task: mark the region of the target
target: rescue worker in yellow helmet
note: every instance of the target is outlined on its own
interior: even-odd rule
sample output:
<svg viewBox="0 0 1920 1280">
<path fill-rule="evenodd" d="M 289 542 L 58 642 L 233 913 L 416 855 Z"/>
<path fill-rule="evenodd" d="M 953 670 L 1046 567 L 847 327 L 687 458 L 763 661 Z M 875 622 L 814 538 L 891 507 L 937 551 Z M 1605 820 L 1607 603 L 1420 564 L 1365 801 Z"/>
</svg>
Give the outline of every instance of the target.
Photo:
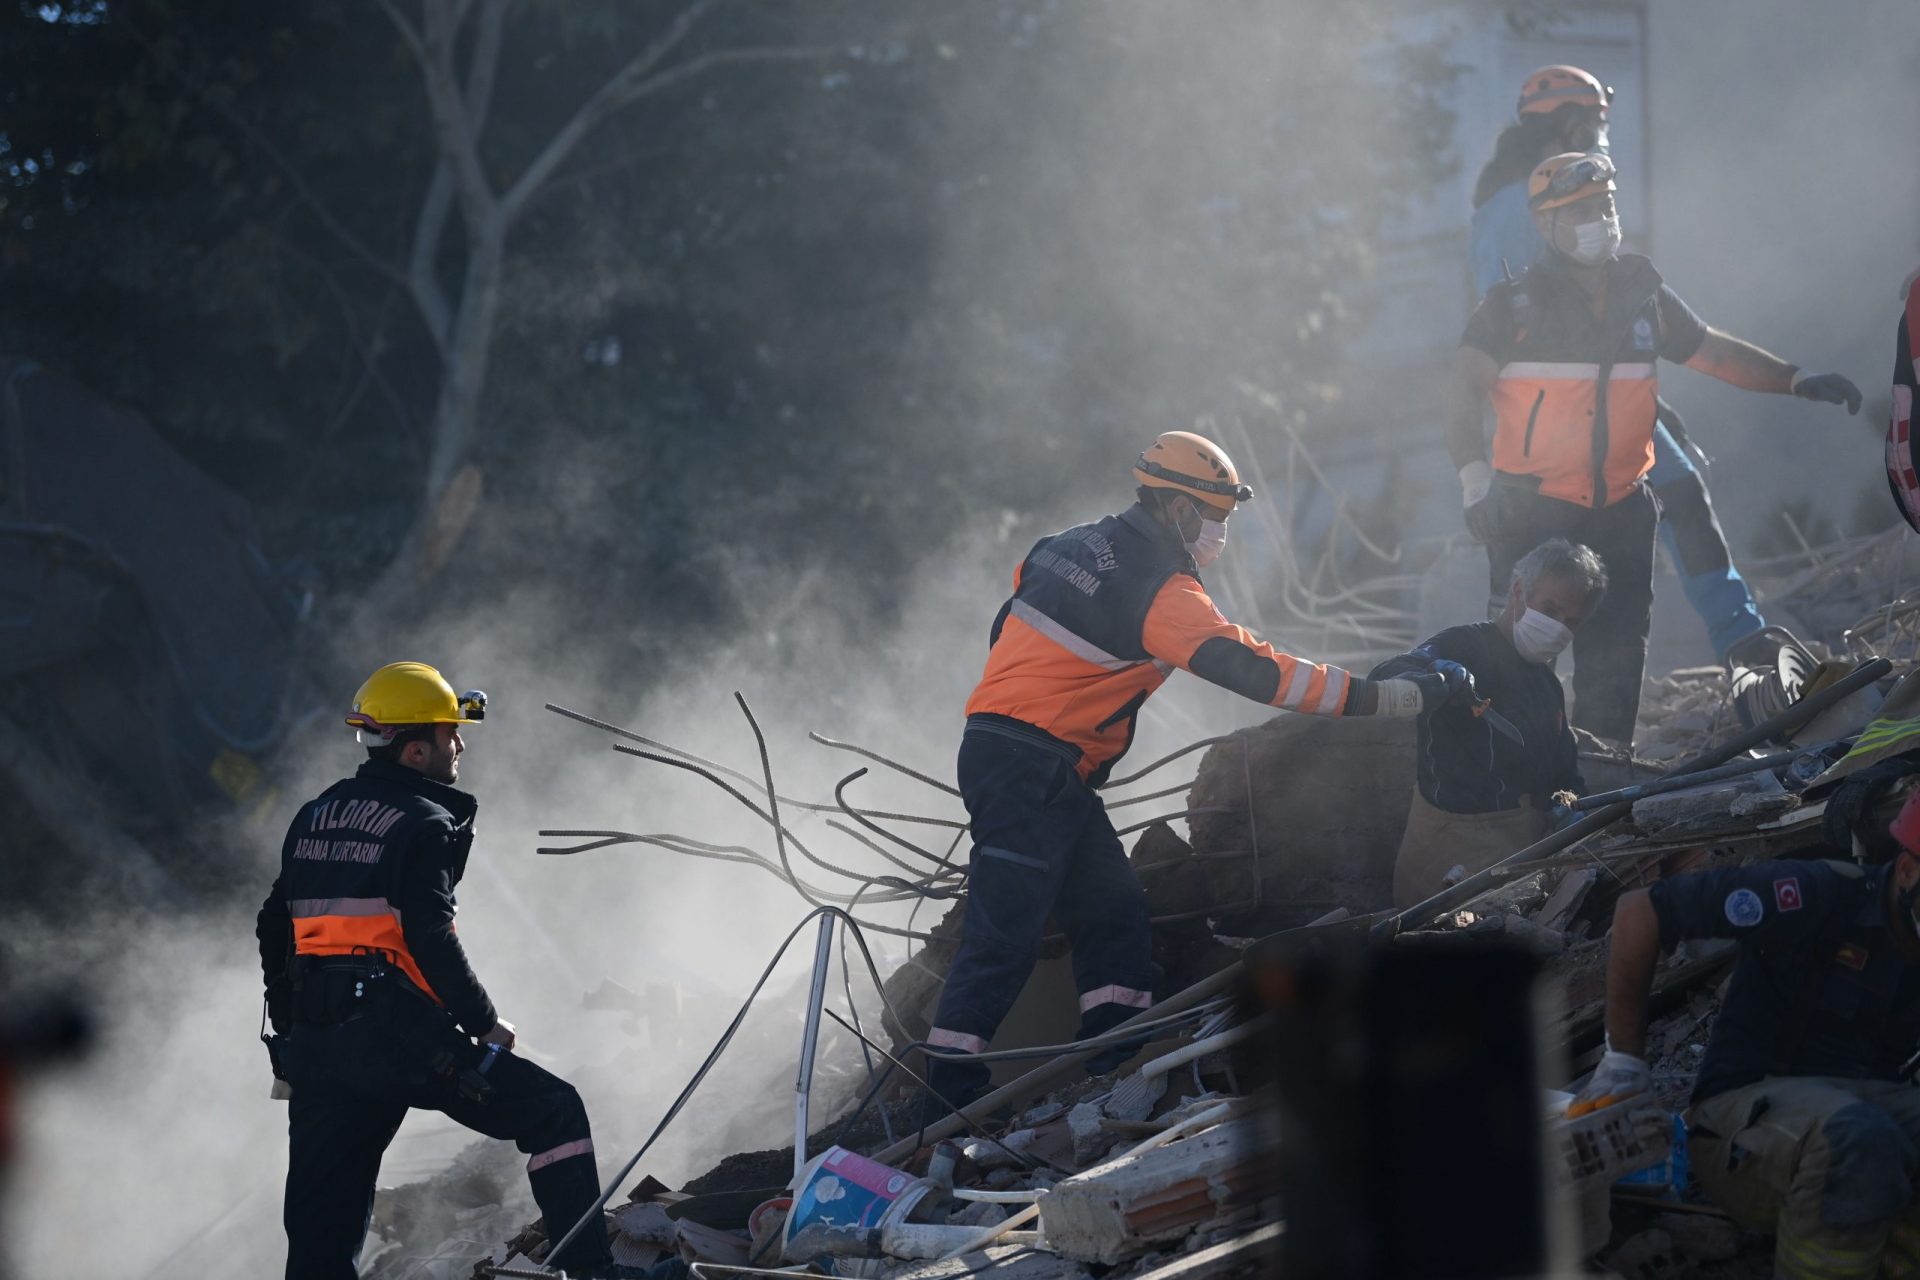
<svg viewBox="0 0 1920 1280">
<path fill-rule="evenodd" d="M 986 668 L 966 707 L 967 720 L 958 758 L 958 781 L 974 841 L 962 935 L 928 1039 L 933 1092 L 963 1106 L 985 1086 L 989 1069 L 978 1060 L 1031 972 L 1049 914 L 1071 939 L 1083 1039 L 1108 1031 L 1153 1001 L 1147 905 L 1097 791 L 1131 742 L 1142 704 L 1178 667 L 1260 703 L 1313 715 L 1408 715 L 1471 691 L 1466 671 L 1421 671 L 1378 683 L 1276 650 L 1222 616 L 1201 582 L 1201 572 L 1222 553 L 1235 505 L 1253 497 L 1226 452 L 1200 435 L 1176 430 L 1159 436 L 1136 460 L 1137 502 L 1125 512 L 1041 538 L 1016 567 L 1011 595 L 992 624 Z M 1130 1046 L 1113 1046 L 1087 1062 L 1097 1074 L 1132 1056 Z M 929 1098 L 930 1120 L 941 1109 Z"/>
<path fill-rule="evenodd" d="M 1447 415 L 1449 452 L 1459 470 L 1467 528 L 1489 550 L 1490 598 L 1504 597 L 1517 560 L 1549 538 L 1562 537 L 1598 552 L 1609 571 L 1610 589 L 1575 641 L 1574 722 L 1603 738 L 1630 742 L 1636 717 L 1651 613 L 1656 503 L 1646 484 L 1654 459 L 1658 359 L 1673 361 L 1743 388 L 1860 408 L 1860 391 L 1840 374 L 1812 374 L 1701 322 L 1641 255 L 1621 255 L 1613 163 L 1604 153 L 1566 153 L 1543 160 L 1530 177 L 1528 205 L 1550 252 L 1516 280 L 1494 285 L 1468 322 L 1457 356 Z M 1489 406 L 1496 420 L 1490 461 L 1483 424 Z"/>
<path fill-rule="evenodd" d="M 260 911 L 257 925 L 276 1078 L 290 1086 L 290 1151 L 284 1210 L 288 1280 L 348 1280 L 356 1275 L 382 1155 L 410 1107 L 434 1110 L 491 1137 L 514 1140 L 525 1153 L 532 1192 L 555 1241 L 596 1204 L 600 1190 L 586 1110 L 574 1087 L 514 1052 L 515 1028 L 500 1017 L 470 966 L 454 927 L 455 895 L 473 840 L 477 800 L 456 787 L 466 728 L 485 717 L 485 693 L 456 694 L 438 670 L 421 662 L 399 662 L 380 668 L 361 686 L 346 717 L 369 756 L 355 774 L 299 808 L 284 839 L 279 875 Z M 551 1264 L 577 1276 L 640 1276 L 648 1273 L 614 1266 L 601 1222 L 592 1221 Z"/>
</svg>

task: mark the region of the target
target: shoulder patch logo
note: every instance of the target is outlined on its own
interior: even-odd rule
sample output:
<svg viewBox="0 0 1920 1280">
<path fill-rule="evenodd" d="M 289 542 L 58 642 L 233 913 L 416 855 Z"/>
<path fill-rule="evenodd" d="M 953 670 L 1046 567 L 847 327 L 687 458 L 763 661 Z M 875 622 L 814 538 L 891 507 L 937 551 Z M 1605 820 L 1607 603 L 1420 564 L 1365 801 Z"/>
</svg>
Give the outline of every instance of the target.
<svg viewBox="0 0 1920 1280">
<path fill-rule="evenodd" d="M 1776 906 L 1779 911 L 1784 912 L 1799 910 L 1803 904 L 1801 888 L 1797 877 L 1791 876 L 1774 880 L 1773 889 Z"/>
<path fill-rule="evenodd" d="M 1836 962 L 1856 971 L 1865 971 L 1868 959 L 1868 951 L 1858 944 L 1849 942 L 1841 945 L 1834 957 Z"/>
<path fill-rule="evenodd" d="M 1764 909 L 1759 895 L 1749 888 L 1739 888 L 1730 893 L 1724 901 L 1724 913 L 1729 922 L 1737 927 L 1749 927 L 1759 924 L 1764 916 Z"/>
</svg>

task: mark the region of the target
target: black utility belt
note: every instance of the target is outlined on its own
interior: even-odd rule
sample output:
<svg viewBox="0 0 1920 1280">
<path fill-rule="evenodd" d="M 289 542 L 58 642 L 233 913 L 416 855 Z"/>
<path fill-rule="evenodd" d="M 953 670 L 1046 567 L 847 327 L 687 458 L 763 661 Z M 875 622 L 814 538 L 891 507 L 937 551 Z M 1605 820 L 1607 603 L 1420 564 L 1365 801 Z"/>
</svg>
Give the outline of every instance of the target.
<svg viewBox="0 0 1920 1280">
<path fill-rule="evenodd" d="M 394 1005 L 398 996 L 436 1009 L 440 1007 L 381 952 L 361 952 L 344 955 L 296 956 L 292 967 L 292 1011 L 295 1022 L 324 1026 L 337 1025 L 370 1012 L 383 1011 Z"/>
</svg>

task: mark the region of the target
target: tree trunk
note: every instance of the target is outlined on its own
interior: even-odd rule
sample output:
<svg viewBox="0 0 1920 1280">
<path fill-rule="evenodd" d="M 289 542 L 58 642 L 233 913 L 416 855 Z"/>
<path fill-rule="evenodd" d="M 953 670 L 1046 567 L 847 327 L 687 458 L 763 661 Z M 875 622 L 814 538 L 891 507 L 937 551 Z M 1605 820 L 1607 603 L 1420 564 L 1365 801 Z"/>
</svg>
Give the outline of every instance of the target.
<svg viewBox="0 0 1920 1280">
<path fill-rule="evenodd" d="M 382 618 L 406 603 L 441 567 L 454 550 L 479 498 L 480 476 L 468 462 L 485 387 L 501 298 L 504 251 L 504 226 L 481 228 L 473 238 L 442 374 L 441 386 L 429 427 L 431 445 L 421 501 L 394 558 L 363 598 L 361 612 L 368 618 Z"/>
</svg>

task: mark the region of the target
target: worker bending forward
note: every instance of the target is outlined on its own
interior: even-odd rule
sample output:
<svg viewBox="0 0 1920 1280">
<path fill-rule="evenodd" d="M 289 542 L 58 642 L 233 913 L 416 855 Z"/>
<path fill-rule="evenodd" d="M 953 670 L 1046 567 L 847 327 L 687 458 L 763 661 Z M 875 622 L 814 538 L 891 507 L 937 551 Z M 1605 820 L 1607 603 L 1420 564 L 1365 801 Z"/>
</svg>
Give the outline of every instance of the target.
<svg viewBox="0 0 1920 1280">
<path fill-rule="evenodd" d="M 1453 868 L 1468 876 L 1531 844 L 1545 833 L 1554 794 L 1583 791 L 1575 741 L 1566 717 L 1563 691 L 1554 664 L 1607 592 L 1606 570 L 1593 550 L 1555 538 L 1532 550 L 1516 565 L 1502 611 L 1494 619 L 1445 629 L 1407 653 L 1382 663 L 1370 674 L 1376 679 L 1459 668 L 1474 682 L 1475 704 L 1432 707 L 1419 717 L 1415 787 L 1393 877 L 1393 905 L 1404 910 L 1443 890 Z"/>
<path fill-rule="evenodd" d="M 435 1110 L 489 1137 L 513 1140 L 528 1156 L 528 1181 L 554 1243 L 597 1202 L 600 1190 L 586 1110 L 573 1086 L 514 1053 L 515 1029 L 498 1016 L 454 932 L 455 888 L 463 875 L 474 836 L 475 798 L 456 788 L 463 727 L 484 717 L 485 694 L 459 694 L 429 665 L 405 662 L 384 666 L 363 684 L 346 719 L 369 750 L 365 764 L 298 810 L 284 841 L 280 873 L 260 911 L 257 924 L 277 1075 L 290 1084 L 290 1155 L 284 1207 L 289 1280 L 346 1280 L 356 1275 L 381 1159 L 410 1107 Z M 612 1262 L 604 1227 L 595 1220 L 551 1264 L 577 1276 L 641 1276 Z"/>
<path fill-rule="evenodd" d="M 1096 790 L 1130 744 L 1141 707 L 1177 666 L 1260 703 L 1316 715 L 1412 715 L 1453 692 L 1445 677 L 1424 672 L 1381 684 L 1280 653 L 1220 615 L 1198 573 L 1220 555 L 1235 503 L 1252 497 L 1224 450 L 1194 433 L 1161 435 L 1137 460 L 1138 502 L 1126 511 L 1040 539 L 1014 572 L 1013 594 L 994 621 L 985 673 L 969 700 L 957 781 L 970 816 L 973 844 L 962 938 L 946 982 L 928 1043 L 950 1054 L 932 1059 L 930 1084 L 949 1101 L 963 1105 L 985 1088 L 989 1068 L 977 1061 L 1033 969 L 1049 912 L 1071 941 L 1083 1039 L 1104 1033 L 1153 1003 L 1147 903 Z M 1087 1062 L 1094 1074 L 1118 1066 L 1133 1050 L 1113 1047 Z"/>
<path fill-rule="evenodd" d="M 1574 643 L 1574 722 L 1603 738 L 1630 742 L 1639 704 L 1650 622 L 1657 504 L 1646 485 L 1654 462 L 1658 359 L 1673 361 L 1740 387 L 1859 407 L 1860 391 L 1841 374 L 1810 375 L 1754 346 L 1705 325 L 1679 298 L 1645 257 L 1617 254 L 1620 241 L 1613 164 L 1604 153 L 1565 154 L 1547 158 L 1528 181 L 1528 206 L 1550 251 L 1517 280 L 1493 285 L 1467 325 L 1458 353 L 1449 416 L 1449 451 L 1459 470 L 1467 528 L 1489 550 L 1491 599 L 1503 596 L 1518 558 L 1551 536 L 1591 546 L 1607 565 L 1612 588 Z M 1490 403 L 1495 417 L 1491 467 L 1482 423 Z"/>
<path fill-rule="evenodd" d="M 1914 796 L 1892 824 L 1894 859 L 1866 869 L 1851 861 L 1776 861 L 1675 877 L 1623 896 L 1614 914 L 1607 991 L 1608 1051 L 1574 1106 L 1606 1105 L 1650 1089 L 1650 1068 L 1644 1059 L 1649 991 L 1658 954 L 1690 938 L 1735 938 L 1739 954 L 1694 1084 L 1689 1119 L 1689 1164 L 1707 1194 L 1748 1230 L 1776 1232 L 1775 1275 L 1816 1280 L 1920 1275 L 1920 1090 L 1911 1083 L 1911 1058 L 1920 1042 L 1920 795 Z"/>
</svg>

